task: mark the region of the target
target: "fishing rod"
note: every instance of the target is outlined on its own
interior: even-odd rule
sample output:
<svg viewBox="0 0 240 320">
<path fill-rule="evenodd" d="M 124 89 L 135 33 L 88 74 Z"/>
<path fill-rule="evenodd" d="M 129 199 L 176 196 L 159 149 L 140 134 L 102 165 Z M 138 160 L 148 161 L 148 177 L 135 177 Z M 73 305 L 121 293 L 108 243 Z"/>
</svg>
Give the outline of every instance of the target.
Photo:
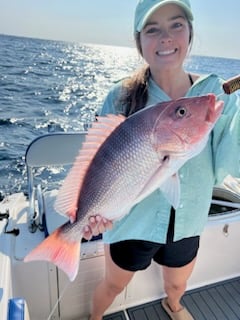
<svg viewBox="0 0 240 320">
<path fill-rule="evenodd" d="M 217 98 L 225 94 L 229 95 L 234 92 L 240 89 L 240 74 L 238 75 L 233 77 L 224 82 L 222 86 L 224 92 L 218 95 L 217 94 Z"/>
</svg>

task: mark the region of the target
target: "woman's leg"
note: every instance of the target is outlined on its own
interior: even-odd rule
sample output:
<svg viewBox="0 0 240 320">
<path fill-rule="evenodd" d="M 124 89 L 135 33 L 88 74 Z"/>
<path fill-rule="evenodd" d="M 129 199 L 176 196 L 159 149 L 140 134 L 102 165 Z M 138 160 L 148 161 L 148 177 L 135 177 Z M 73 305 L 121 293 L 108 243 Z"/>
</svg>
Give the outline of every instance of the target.
<svg viewBox="0 0 240 320">
<path fill-rule="evenodd" d="M 93 303 L 92 312 L 90 320 L 102 320 L 102 317 L 107 308 L 111 305 L 117 295 L 123 290 L 133 277 L 134 272 L 124 270 L 119 267 L 112 261 L 109 248 L 109 245 L 105 245 L 105 276 L 104 278 L 97 287 L 94 294 L 93 299 Z"/>
<path fill-rule="evenodd" d="M 163 273 L 164 285 L 165 291 L 167 295 L 167 302 L 171 310 L 174 312 L 180 311 L 183 308 L 180 302 L 181 299 L 185 292 L 187 284 L 187 282 L 193 270 L 196 260 L 196 258 L 193 260 L 188 264 L 182 267 L 175 268 L 163 266 Z"/>
</svg>

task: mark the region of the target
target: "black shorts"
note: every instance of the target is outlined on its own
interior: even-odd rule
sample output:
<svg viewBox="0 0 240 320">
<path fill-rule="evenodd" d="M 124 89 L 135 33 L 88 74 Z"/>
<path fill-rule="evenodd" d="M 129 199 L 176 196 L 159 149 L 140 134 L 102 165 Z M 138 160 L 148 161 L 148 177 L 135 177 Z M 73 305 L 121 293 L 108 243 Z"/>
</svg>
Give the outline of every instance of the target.
<svg viewBox="0 0 240 320">
<path fill-rule="evenodd" d="M 110 252 L 112 259 L 116 265 L 125 270 L 132 271 L 144 270 L 150 265 L 152 260 L 153 260 L 159 264 L 170 267 L 181 267 L 186 265 L 192 261 L 197 255 L 200 237 L 196 236 L 182 239 L 173 243 L 174 228 L 175 212 L 172 208 L 167 237 L 167 244 L 162 244 L 140 240 L 128 240 L 110 244 Z"/>
<path fill-rule="evenodd" d="M 174 242 L 166 244 L 160 244 L 152 242 L 139 240 L 128 240 L 110 244 L 110 251 L 112 259 L 116 265 L 125 270 L 132 271 L 145 270 L 151 263 L 152 259 L 159 264 L 170 267 L 181 267 L 186 265 L 192 261 L 196 256 L 198 251 L 199 245 L 199 236 L 194 236 L 196 237 L 185 238 L 181 240 Z"/>
</svg>

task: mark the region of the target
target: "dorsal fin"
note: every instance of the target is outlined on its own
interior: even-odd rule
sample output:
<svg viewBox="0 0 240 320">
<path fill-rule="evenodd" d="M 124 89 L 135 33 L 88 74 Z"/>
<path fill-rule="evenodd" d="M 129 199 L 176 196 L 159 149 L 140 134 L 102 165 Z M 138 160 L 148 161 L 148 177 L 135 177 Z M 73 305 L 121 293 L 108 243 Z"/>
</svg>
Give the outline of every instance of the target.
<svg viewBox="0 0 240 320">
<path fill-rule="evenodd" d="M 103 143 L 111 134 L 126 118 L 122 115 L 114 115 L 110 114 L 105 117 L 98 117 L 96 122 L 93 122 L 92 126 L 89 130 L 86 136 L 85 141 L 75 161 L 58 193 L 57 199 L 54 206 L 57 212 L 58 212 L 69 217 L 71 222 L 74 222 L 76 218 L 77 205 L 79 195 L 84 178 L 88 168 L 98 150 Z"/>
</svg>

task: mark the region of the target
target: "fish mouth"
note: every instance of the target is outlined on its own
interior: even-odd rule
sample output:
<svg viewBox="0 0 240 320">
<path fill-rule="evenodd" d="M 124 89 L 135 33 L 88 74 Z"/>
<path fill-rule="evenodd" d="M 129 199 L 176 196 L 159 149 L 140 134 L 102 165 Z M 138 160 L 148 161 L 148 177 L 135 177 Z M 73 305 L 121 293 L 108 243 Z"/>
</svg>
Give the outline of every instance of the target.
<svg viewBox="0 0 240 320">
<path fill-rule="evenodd" d="M 224 103 L 222 100 L 216 101 L 216 96 L 213 94 L 209 94 L 208 96 L 210 101 L 210 105 L 213 106 L 209 108 L 207 113 L 205 121 L 211 124 L 215 124 L 215 123 L 220 116 L 222 112 Z"/>
<path fill-rule="evenodd" d="M 176 53 L 178 49 L 176 47 L 175 49 L 169 50 L 160 51 L 160 50 L 155 53 L 159 56 L 166 56 L 171 55 Z"/>
</svg>

